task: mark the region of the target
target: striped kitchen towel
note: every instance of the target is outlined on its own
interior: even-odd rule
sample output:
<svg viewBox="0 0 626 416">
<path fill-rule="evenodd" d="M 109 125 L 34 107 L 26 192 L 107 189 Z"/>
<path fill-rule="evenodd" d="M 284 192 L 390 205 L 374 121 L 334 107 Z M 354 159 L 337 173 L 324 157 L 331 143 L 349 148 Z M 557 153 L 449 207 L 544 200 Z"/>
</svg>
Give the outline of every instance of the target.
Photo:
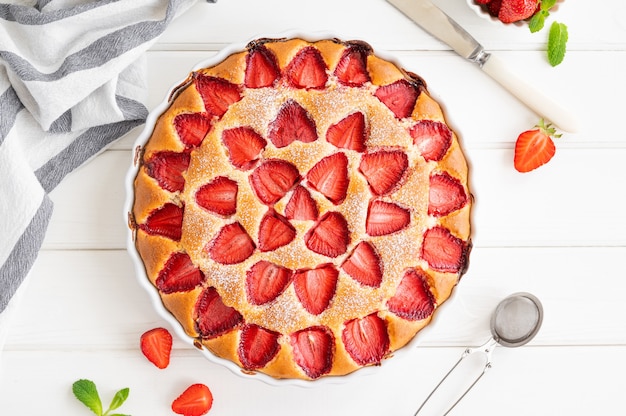
<svg viewBox="0 0 626 416">
<path fill-rule="evenodd" d="M 37 255 L 46 231 L 53 207 L 48 195 L 69 173 L 95 155 L 109 144 L 145 121 L 148 112 L 144 104 L 147 87 L 145 81 L 145 52 L 174 19 L 193 4 L 195 0 L 19 0 L 0 4 L 0 312 L 8 310 L 7 306 L 18 288 L 23 282 Z"/>
</svg>

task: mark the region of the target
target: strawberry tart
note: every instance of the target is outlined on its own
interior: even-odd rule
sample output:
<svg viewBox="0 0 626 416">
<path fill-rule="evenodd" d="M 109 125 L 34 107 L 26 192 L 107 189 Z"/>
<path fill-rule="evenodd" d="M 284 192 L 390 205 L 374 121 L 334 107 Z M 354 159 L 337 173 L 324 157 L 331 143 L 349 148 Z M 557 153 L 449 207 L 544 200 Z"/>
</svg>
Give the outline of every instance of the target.
<svg viewBox="0 0 626 416">
<path fill-rule="evenodd" d="M 378 56 L 366 42 L 329 39 L 312 41 L 292 39 L 258 39 L 214 65 L 196 70 L 172 94 L 167 108 L 149 128 L 149 138 L 135 152 L 134 200 L 128 217 L 134 244 L 148 278 L 165 306 L 197 346 L 234 363 L 247 373 L 262 372 L 272 377 L 309 380 L 347 374 L 366 366 L 378 365 L 417 335 L 431 320 L 434 312 L 450 295 L 466 268 L 470 249 L 470 211 L 472 199 L 468 184 L 468 168 L 457 137 L 447 124 L 440 106 L 429 94 L 423 79 Z"/>
</svg>

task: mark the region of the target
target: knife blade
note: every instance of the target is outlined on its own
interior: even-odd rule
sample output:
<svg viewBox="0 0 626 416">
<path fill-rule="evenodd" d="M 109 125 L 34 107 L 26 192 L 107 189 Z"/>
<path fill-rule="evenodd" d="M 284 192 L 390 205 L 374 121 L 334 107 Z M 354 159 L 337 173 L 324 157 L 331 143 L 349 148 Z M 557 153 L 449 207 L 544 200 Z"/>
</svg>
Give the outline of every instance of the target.
<svg viewBox="0 0 626 416">
<path fill-rule="evenodd" d="M 478 66 L 486 73 L 532 110 L 545 119 L 550 121 L 562 130 L 573 133 L 579 131 L 579 119 L 569 110 L 515 73 L 497 56 L 486 51 L 478 41 L 449 16 L 429 0 L 386 0 L 391 4 L 429 33 L 449 46 L 462 57 Z"/>
</svg>

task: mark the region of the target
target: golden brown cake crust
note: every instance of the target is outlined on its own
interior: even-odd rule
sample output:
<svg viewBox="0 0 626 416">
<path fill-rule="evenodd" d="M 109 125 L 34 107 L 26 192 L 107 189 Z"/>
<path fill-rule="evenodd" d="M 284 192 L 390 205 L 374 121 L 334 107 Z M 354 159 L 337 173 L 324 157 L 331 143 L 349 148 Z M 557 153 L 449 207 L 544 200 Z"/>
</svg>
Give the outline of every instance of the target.
<svg viewBox="0 0 626 416">
<path fill-rule="evenodd" d="M 377 56 L 365 42 L 344 42 L 332 39 L 311 42 L 299 39 L 260 39 L 249 44 L 246 50 L 232 54 L 216 65 L 195 71 L 172 95 L 169 107 L 160 115 L 147 142 L 138 152 L 138 171 L 134 184 L 134 202 L 130 216 L 136 247 L 151 283 L 157 288 L 164 305 L 180 323 L 187 334 L 216 355 L 236 363 L 246 371 L 259 371 L 274 377 L 306 379 L 347 374 L 366 365 L 377 364 L 410 341 L 431 320 L 433 311 L 448 298 L 466 268 L 470 247 L 470 221 L 471 195 L 468 185 L 468 168 L 457 137 L 447 126 L 440 106 L 428 93 L 424 80 Z M 349 183 L 345 198 L 337 204 L 322 193 L 309 190 L 319 210 L 318 220 L 325 212 L 338 212 L 349 224 L 347 249 L 339 255 L 326 255 L 309 249 L 306 237 L 315 220 L 289 219 L 296 236 L 289 244 L 267 251 L 259 249 L 259 222 L 270 211 L 284 216 L 295 187 L 274 203 L 261 202 L 249 176 L 262 162 L 282 158 L 298 168 L 300 184 L 307 185 L 307 175 L 322 158 L 341 152 L 348 160 Z M 314 269 L 328 263 L 339 273 L 330 304 L 318 314 L 304 308 L 292 280 L 278 296 L 263 304 L 251 305 L 246 286 L 246 273 L 259 261 L 268 261 L 293 271 Z M 389 342 L 382 356 L 370 363 L 361 364 L 343 338 L 347 322 L 374 315 L 382 322 Z M 409 162 L 400 182 L 390 191 L 374 196 L 369 179 L 359 170 L 364 154 L 400 149 Z M 294 358 L 293 334 L 303 329 L 326 327 L 333 336 L 329 367 L 320 374 L 305 371 Z M 280 148 L 269 137 L 272 122 L 288 101 L 296 101 L 314 121 L 318 139 L 311 143 L 296 141 Z M 230 264 L 213 259 L 209 248 L 226 225 L 240 223 L 255 246 L 246 259 Z M 343 265 L 358 243 L 365 240 L 374 246 L 382 267 L 382 282 L 373 286 L 364 285 L 345 272 Z M 250 128 L 265 140 L 264 148 L 250 166 L 235 167 L 224 143 L 224 131 L 242 127 Z M 294 59 L 306 48 L 314 48 L 323 59 L 328 78 L 322 87 L 296 87 L 286 74 Z M 237 184 L 236 212 L 224 214 L 209 211 L 197 202 L 200 188 L 219 177 L 226 177 Z M 410 223 L 400 230 L 383 235 L 369 235 L 367 224 L 372 200 L 394 204 L 410 212 Z M 364 149 L 356 150 L 338 147 L 325 140 L 330 128 L 355 111 L 365 114 L 367 138 Z M 274 334 L 278 350 L 259 368 L 242 361 L 243 330 L 253 324 Z M 419 278 L 431 308 L 424 317 L 402 315 L 393 301 L 408 270 Z M 269 86 L 247 85 L 246 74 L 252 52 L 261 48 L 274 58 L 280 72 Z M 208 289 L 215 290 L 223 307 L 231 311 L 229 328 L 214 334 L 201 333 L 202 304 L 209 308 Z M 382 97 L 382 88 L 402 81 L 418 94 L 406 115 L 399 115 Z M 428 146 L 419 143 L 419 124 L 434 123 L 449 132 L 449 141 L 439 157 L 426 156 Z M 364 55 L 367 81 L 351 84 L 342 79 L 337 68 L 349 49 Z M 177 125 L 180 115 L 197 114 L 209 125 L 198 143 L 185 142 Z M 199 84 L 207 79 L 226 83 L 234 98 L 225 100 L 223 113 L 212 108 Z M 446 205 L 449 181 L 462 202 L 446 212 L 431 212 L 436 197 Z M 176 185 L 164 186 L 162 181 L 171 180 L 172 170 L 160 163 L 167 160 L 178 174 Z M 199 278 L 194 284 L 168 281 Z M 169 273 L 175 266 L 190 273 Z M 447 244 L 451 245 L 453 253 L 447 256 Z"/>
</svg>

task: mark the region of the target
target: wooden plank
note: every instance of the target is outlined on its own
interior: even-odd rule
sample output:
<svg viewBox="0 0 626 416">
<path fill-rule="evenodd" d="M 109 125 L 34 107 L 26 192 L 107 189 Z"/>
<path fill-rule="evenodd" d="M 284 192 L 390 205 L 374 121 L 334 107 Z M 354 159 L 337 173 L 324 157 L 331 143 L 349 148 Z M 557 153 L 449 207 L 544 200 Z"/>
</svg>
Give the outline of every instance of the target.
<svg viewBox="0 0 626 416">
<path fill-rule="evenodd" d="M 423 31 L 391 5 L 381 0 L 370 0 L 366 2 L 355 0 L 319 0 L 305 9 L 295 9 L 290 0 L 276 0 L 269 2 L 247 2 L 231 0 L 210 4 L 200 1 L 187 13 L 174 21 L 157 43 L 156 48 L 172 48 L 181 45 L 185 48 L 210 48 L 235 42 L 242 42 L 255 37 L 296 29 L 303 32 L 332 31 L 339 36 L 357 38 L 371 36 L 373 24 L 380 44 L 387 49 L 426 49 L 435 50 L 448 48 Z M 574 50 L 603 49 L 607 50 L 622 49 L 626 46 L 626 37 L 616 37 L 614 33 L 622 33 L 625 23 L 626 8 L 621 0 L 605 0 L 602 7 L 594 7 L 594 3 L 589 0 L 585 2 L 563 2 L 548 21 L 557 20 L 569 25 L 570 40 L 567 48 Z M 525 25 L 505 25 L 485 19 L 470 9 L 465 0 L 434 0 L 438 5 L 488 48 L 493 49 L 544 49 L 548 30 L 532 34 Z"/>
<path fill-rule="evenodd" d="M 544 304 L 545 318 L 542 328 L 532 345 L 626 345 L 626 305 L 623 301 L 626 285 L 622 271 L 622 260 L 626 255 L 626 247 L 608 248 L 477 248 L 472 251 L 469 272 L 463 277 L 452 301 L 443 305 L 436 315 L 436 323 L 420 336 L 419 345 L 428 347 L 478 345 L 489 338 L 489 318 L 498 302 L 511 293 L 525 291 L 533 293 L 541 299 L 551 299 Z M 159 325 L 170 326 L 156 311 L 143 288 L 136 279 L 134 269 L 126 252 L 118 250 L 98 251 L 69 251 L 43 251 L 35 264 L 32 277 L 6 343 L 7 350 L 63 349 L 95 346 L 108 349 L 129 348 L 137 344 L 139 335 L 146 330 Z M 602 297 L 601 308 L 586 308 L 591 296 L 595 300 Z M 190 345 L 177 339 L 176 347 L 194 349 Z"/>
<path fill-rule="evenodd" d="M 553 161 L 533 173 L 521 175 L 513 169 L 513 148 L 473 148 L 470 143 L 465 148 L 471 167 L 471 187 L 476 200 L 473 218 L 475 246 L 626 246 L 626 218 L 621 211 L 626 204 L 626 193 L 616 191 L 616 184 L 626 183 L 626 172 L 621 166 L 626 157 L 626 148 L 587 149 L 583 148 L 559 148 Z M 124 212 L 125 194 L 125 176 L 131 161 L 131 151 L 107 151 L 69 176 L 52 194 L 55 210 L 44 244 L 45 249 L 119 249 L 125 247 L 127 234 Z"/>
<path fill-rule="evenodd" d="M 0 380 L 0 401 L 5 414 L 48 414 L 52 408 L 55 414 L 87 414 L 88 410 L 71 395 L 71 384 L 82 377 L 96 381 L 103 401 L 108 403 L 118 389 L 129 386 L 131 394 L 119 411 L 128 415 L 169 414 L 170 403 L 190 384 L 200 382 L 209 386 L 214 396 L 214 405 L 210 415 L 246 416 L 258 413 L 259 408 L 276 416 L 351 415 L 410 415 L 462 353 L 462 348 L 422 349 L 402 360 L 389 361 L 369 375 L 357 375 L 348 381 L 305 388 L 290 386 L 272 386 L 253 379 L 244 379 L 219 366 L 201 359 L 191 352 L 175 350 L 169 368 L 160 371 L 142 357 L 138 349 L 104 351 L 84 349 L 41 351 L 6 351 L 2 358 L 3 376 Z M 603 347 L 524 347 L 516 349 L 497 349 L 494 354 L 493 367 L 455 409 L 456 414 L 504 414 L 514 416 L 560 414 L 614 414 L 626 405 L 623 397 L 626 346 L 607 346 Z M 451 397 L 476 375 L 481 362 L 475 357 L 457 370 L 454 380 L 442 387 L 442 396 L 434 396 L 434 405 L 447 406 Z"/>
</svg>

